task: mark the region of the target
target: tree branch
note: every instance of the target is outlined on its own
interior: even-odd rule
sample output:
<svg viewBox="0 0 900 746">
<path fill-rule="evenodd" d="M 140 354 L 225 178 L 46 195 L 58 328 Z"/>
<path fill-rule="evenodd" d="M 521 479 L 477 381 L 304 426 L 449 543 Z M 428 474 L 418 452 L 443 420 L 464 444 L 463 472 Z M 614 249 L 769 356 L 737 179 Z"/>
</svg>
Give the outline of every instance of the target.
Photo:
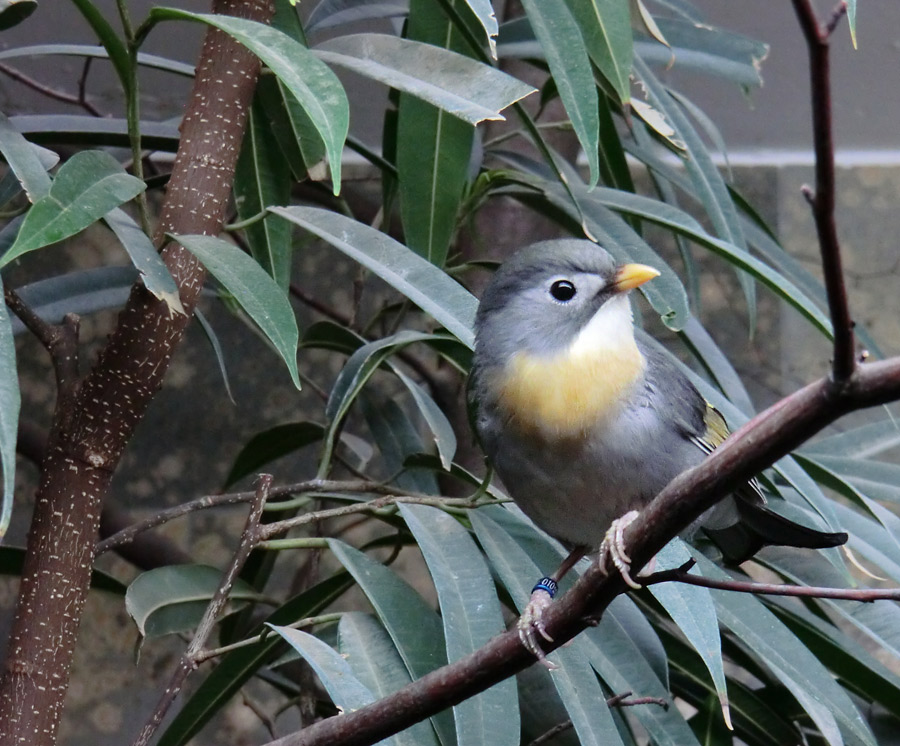
<svg viewBox="0 0 900 746">
<path fill-rule="evenodd" d="M 856 366 L 854 331 L 847 296 L 835 219 L 835 172 L 830 72 L 830 34 L 837 22 L 846 10 L 846 4 L 842 3 L 826 27 L 820 27 L 810 0 L 792 0 L 796 14 L 808 47 L 811 89 L 813 134 L 816 168 L 816 185 L 814 195 L 806 189 L 804 193 L 812 207 L 820 248 L 825 285 L 834 335 L 832 374 L 836 382 L 847 381 Z"/>
<path fill-rule="evenodd" d="M 780 584 L 773 584 L 731 579 L 719 579 L 689 574 L 688 569 L 695 563 L 691 561 L 678 568 L 656 572 L 648 576 L 638 576 L 637 580 L 642 585 L 647 586 L 664 582 L 678 582 L 707 588 L 760 595 L 769 595 L 795 597 L 841 599 L 869 603 L 879 600 L 891 600 L 900 601 L 900 588 L 876 589 L 854 589 L 831 587 L 799 586 Z"/>
<path fill-rule="evenodd" d="M 134 742 L 134 746 L 146 746 L 161 723 L 171 705 L 177 697 L 190 673 L 197 668 L 199 660 L 198 655 L 202 652 L 215 624 L 224 608 L 235 580 L 250 554 L 259 542 L 258 530 L 262 513 L 272 480 L 272 475 L 262 474 L 249 513 L 236 550 L 219 586 L 211 599 L 191 641 L 153 713 Z"/>
<path fill-rule="evenodd" d="M 625 541 L 635 569 L 642 567 L 672 538 L 723 497 L 829 424 L 850 411 L 900 399 L 900 356 L 889 360 L 861 365 L 843 386 L 828 378 L 820 379 L 780 401 L 745 424 L 702 463 L 676 477 L 625 531 Z M 534 663 L 534 657 L 520 644 L 516 629 L 497 636 L 479 650 L 412 683 L 397 692 L 361 709 L 324 720 L 305 729 L 271 742 L 266 746 L 363 746 L 377 742 L 421 720 L 478 693 Z M 546 610 L 543 618 L 553 642 L 537 639 L 548 654 L 591 624 L 616 596 L 628 590 L 618 572 L 608 575 L 594 562 L 572 589 Z"/>
</svg>

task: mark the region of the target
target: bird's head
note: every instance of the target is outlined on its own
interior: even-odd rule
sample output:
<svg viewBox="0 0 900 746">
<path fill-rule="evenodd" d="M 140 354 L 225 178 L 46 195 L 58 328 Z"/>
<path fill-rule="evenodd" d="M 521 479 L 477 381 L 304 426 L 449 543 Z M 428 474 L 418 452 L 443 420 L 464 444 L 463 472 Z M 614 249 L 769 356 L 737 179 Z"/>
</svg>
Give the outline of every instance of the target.
<svg viewBox="0 0 900 746">
<path fill-rule="evenodd" d="M 485 292 L 476 319 L 476 342 L 475 365 L 489 371 L 482 385 L 492 388 L 489 393 L 517 420 L 555 431 L 577 429 L 608 409 L 643 369 L 643 359 L 636 347 L 628 291 L 659 275 L 659 271 L 641 264 L 617 264 L 610 254 L 595 244 L 581 239 L 539 242 L 520 251 L 499 268 Z"/>
</svg>

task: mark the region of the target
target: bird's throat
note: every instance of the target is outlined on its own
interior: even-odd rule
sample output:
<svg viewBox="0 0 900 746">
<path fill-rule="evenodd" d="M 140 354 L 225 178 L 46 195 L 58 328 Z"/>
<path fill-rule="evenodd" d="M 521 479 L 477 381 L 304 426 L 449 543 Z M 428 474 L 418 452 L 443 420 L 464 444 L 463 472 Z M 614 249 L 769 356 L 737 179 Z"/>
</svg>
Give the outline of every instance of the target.
<svg viewBox="0 0 900 746">
<path fill-rule="evenodd" d="M 641 376 L 646 362 L 631 334 L 609 346 L 574 345 L 551 357 L 537 356 L 522 352 L 514 355 L 506 366 L 500 388 L 500 403 L 509 424 L 549 439 L 577 437 L 602 424 L 618 411 Z"/>
</svg>

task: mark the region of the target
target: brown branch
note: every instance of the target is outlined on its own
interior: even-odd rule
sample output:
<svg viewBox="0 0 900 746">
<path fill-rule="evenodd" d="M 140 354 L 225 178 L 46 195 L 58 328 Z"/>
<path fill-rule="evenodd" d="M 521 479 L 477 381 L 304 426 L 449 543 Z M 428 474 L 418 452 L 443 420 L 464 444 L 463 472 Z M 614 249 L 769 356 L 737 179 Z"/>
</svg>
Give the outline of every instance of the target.
<svg viewBox="0 0 900 746">
<path fill-rule="evenodd" d="M 753 594 L 811 598 L 822 598 L 846 600 L 869 603 L 878 600 L 891 600 L 900 601 L 900 588 L 880 589 L 852 589 L 832 587 L 799 586 L 763 583 L 730 579 L 717 579 L 688 573 L 688 566 L 694 563 L 690 562 L 685 566 L 638 577 L 638 581 L 643 585 L 650 585 L 665 582 L 679 582 L 691 585 L 714 589 Z"/>
<path fill-rule="evenodd" d="M 94 367 L 71 397 L 59 397 L 43 465 L 6 657 L 0 676 L 0 746 L 51 746 L 55 742 L 69 680 L 80 623 L 86 601 L 100 513 L 114 473 L 129 441 L 161 383 L 190 318 L 172 313 L 138 282 Z M 159 221 L 159 232 L 215 234 L 220 231 L 260 60 L 225 33 L 211 28 L 206 34 L 188 107 L 181 125 L 182 138 Z M 177 283 L 183 306 L 191 313 L 206 273 L 191 253 L 174 244 L 160 252 Z M 270 0 L 213 0 L 213 11 L 266 22 L 273 11 Z"/>
<path fill-rule="evenodd" d="M 846 8 L 841 6 L 826 27 L 820 27 L 810 0 L 792 0 L 797 17 L 807 44 L 809 57 L 813 134 L 816 167 L 816 185 L 814 195 L 806 191 L 805 195 L 811 204 L 820 246 L 825 286 L 834 334 L 832 373 L 834 380 L 840 383 L 849 379 L 857 363 L 855 352 L 854 327 L 849 308 L 835 220 L 835 171 L 830 71 L 830 33 Z"/>
<path fill-rule="evenodd" d="M 282 485 L 270 489 L 269 499 L 314 492 L 359 493 L 373 493 L 382 495 L 392 499 L 374 506 L 367 502 L 361 502 L 348 507 L 350 513 L 376 509 L 403 500 L 410 501 L 424 499 L 433 502 L 440 499 L 433 496 L 408 494 L 398 496 L 395 488 L 380 482 L 365 480 L 334 480 L 315 479 Z M 97 544 L 96 551 L 98 555 L 132 541 L 139 534 L 195 511 L 250 502 L 254 497 L 255 491 L 238 492 L 204 496 L 158 512 L 117 532 Z M 301 524 L 333 516 L 329 510 L 306 514 Z M 451 501 L 453 507 L 461 507 Z M 320 514 L 328 511 L 328 515 Z"/>
<path fill-rule="evenodd" d="M 102 113 L 86 100 L 83 95 L 79 82 L 79 96 L 55 89 L 40 82 L 16 69 L 4 63 L 0 63 L 0 72 L 17 81 L 29 88 L 45 96 L 65 103 L 77 105 L 83 108 L 95 117 L 102 117 Z"/>
<path fill-rule="evenodd" d="M 671 539 L 720 499 L 825 427 L 850 411 L 900 399 L 900 356 L 890 360 L 860 365 L 843 387 L 828 379 L 820 379 L 779 402 L 748 422 L 701 464 L 675 478 L 625 531 L 625 541 L 636 569 L 644 565 Z M 271 742 L 267 746 L 364 746 L 383 739 L 419 721 L 480 692 L 534 663 L 534 659 L 519 642 L 516 629 L 498 636 L 472 654 L 424 676 L 395 693 L 359 710 L 329 718 L 298 732 Z M 572 589 L 546 610 L 544 620 L 553 642 L 538 639 L 546 653 L 558 648 L 590 624 L 626 586 L 618 572 L 608 576 L 595 562 Z"/>
<path fill-rule="evenodd" d="M 263 510 L 272 480 L 272 475 L 262 474 L 249 513 L 236 550 L 219 586 L 211 599 L 191 641 L 154 711 L 134 742 L 134 746 L 146 746 L 158 728 L 169 709 L 177 697 L 190 673 L 197 668 L 199 658 L 218 618 L 224 609 L 234 582 L 250 554 L 259 542 L 258 531 Z"/>
</svg>

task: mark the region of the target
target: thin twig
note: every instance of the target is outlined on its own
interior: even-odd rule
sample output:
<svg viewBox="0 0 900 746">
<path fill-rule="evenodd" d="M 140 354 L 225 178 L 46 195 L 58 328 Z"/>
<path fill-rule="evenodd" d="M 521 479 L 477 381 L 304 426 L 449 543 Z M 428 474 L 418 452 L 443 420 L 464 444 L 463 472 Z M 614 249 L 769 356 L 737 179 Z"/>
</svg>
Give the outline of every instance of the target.
<svg viewBox="0 0 900 746">
<path fill-rule="evenodd" d="M 824 29 L 819 24 L 810 0 L 792 0 L 797 17 L 808 47 L 809 60 L 816 181 L 815 194 L 806 192 L 805 196 L 812 206 L 820 247 L 825 286 L 834 334 L 832 373 L 834 382 L 841 386 L 849 379 L 857 365 L 853 327 L 847 296 L 835 219 L 835 171 L 829 52 L 830 33 L 842 15 L 841 8 Z"/>
<path fill-rule="evenodd" d="M 198 664 L 240 648 L 251 646 L 261 642 L 272 632 L 268 630 L 264 634 L 253 636 L 228 645 L 212 649 L 205 649 L 197 653 L 194 659 Z M 339 621 L 343 612 L 334 613 L 305 618 L 283 626 L 292 629 L 301 629 Z"/>
<path fill-rule="evenodd" d="M 823 598 L 847 600 L 870 603 L 879 600 L 900 600 L 900 588 L 882 589 L 850 589 L 831 587 L 794 586 L 790 585 L 762 583 L 747 581 L 717 579 L 691 574 L 683 566 L 669 571 L 661 571 L 645 577 L 637 577 L 641 585 L 650 585 L 665 582 L 678 582 L 707 588 L 760 595 L 769 595 L 814 598 Z"/>
<path fill-rule="evenodd" d="M 227 602 L 230 591 L 237 576 L 259 539 L 258 535 L 259 523 L 272 481 L 272 475 L 260 475 L 259 482 L 238 546 L 216 592 L 211 599 L 191 641 L 153 713 L 134 742 L 134 746 L 146 746 L 159 726 L 181 689 L 189 674 L 197 668 L 199 655 L 211 633 L 216 622 Z"/>
<path fill-rule="evenodd" d="M 618 707 L 628 707 L 652 704 L 668 709 L 669 703 L 664 699 L 656 697 L 647 697 L 631 698 L 631 692 L 625 692 L 620 694 L 614 695 L 606 700 L 606 703 L 609 708 Z M 528 746 L 539 746 L 549 741 L 555 736 L 572 728 L 573 724 L 571 720 L 566 720 L 553 727 L 532 741 Z"/>
<path fill-rule="evenodd" d="M 269 499 L 295 494 L 323 492 L 340 493 L 370 493 L 379 494 L 383 497 L 350 505 L 307 513 L 289 520 L 266 524 L 259 539 L 263 540 L 301 525 L 349 514 L 372 512 L 400 503 L 407 503 L 464 509 L 485 503 L 483 495 L 478 494 L 473 498 L 450 498 L 414 493 L 397 494 L 397 489 L 380 482 L 365 480 L 349 480 L 345 481 L 313 479 L 307 481 L 272 487 L 269 493 Z M 253 500 L 255 493 L 248 491 L 204 496 L 161 511 L 110 536 L 97 544 L 96 556 L 131 541 L 141 533 L 198 510 L 245 503 Z"/>
<path fill-rule="evenodd" d="M 4 288 L 4 298 L 7 305 L 26 327 L 46 349 L 50 356 L 54 367 L 59 398 L 58 407 L 59 411 L 65 414 L 67 403 L 74 397 L 79 379 L 79 366 L 78 347 L 80 320 L 76 314 L 66 314 L 62 323 L 57 325 L 46 322 L 24 302 L 12 288 Z"/>
<path fill-rule="evenodd" d="M 103 117 L 102 113 L 79 94 L 77 96 L 48 86 L 25 74 L 15 68 L 4 63 L 0 63 L 0 72 L 17 81 L 29 88 L 49 98 L 70 104 L 77 105 L 83 108 L 95 117 Z"/>
</svg>

